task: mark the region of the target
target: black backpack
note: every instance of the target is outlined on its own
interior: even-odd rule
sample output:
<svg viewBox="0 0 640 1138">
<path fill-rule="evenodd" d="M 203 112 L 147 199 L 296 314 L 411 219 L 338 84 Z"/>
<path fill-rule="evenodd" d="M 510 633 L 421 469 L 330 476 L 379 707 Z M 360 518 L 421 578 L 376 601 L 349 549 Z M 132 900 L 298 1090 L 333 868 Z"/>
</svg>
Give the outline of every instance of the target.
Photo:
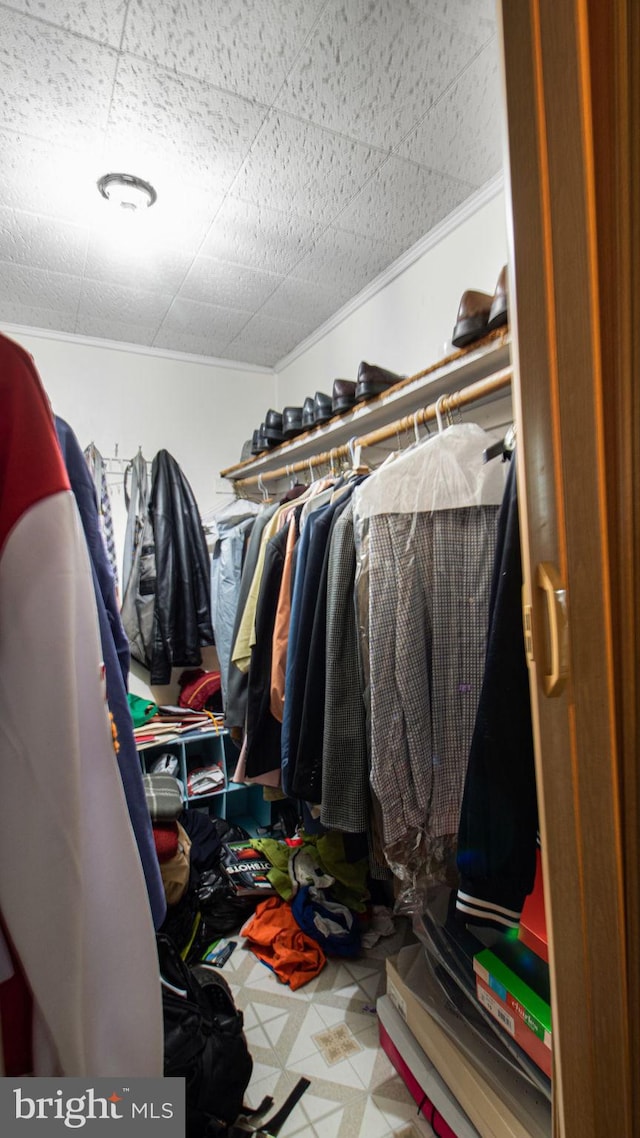
<svg viewBox="0 0 640 1138">
<path fill-rule="evenodd" d="M 214 1138 L 225 1133 L 241 1112 L 244 1093 L 251 1077 L 253 1065 L 243 1031 L 243 1015 L 235 1006 L 229 987 L 223 977 L 209 968 L 190 969 L 183 961 L 170 937 L 158 933 L 157 941 L 162 989 L 164 1029 L 164 1076 L 184 1077 L 186 1090 L 187 1138 Z"/>
</svg>

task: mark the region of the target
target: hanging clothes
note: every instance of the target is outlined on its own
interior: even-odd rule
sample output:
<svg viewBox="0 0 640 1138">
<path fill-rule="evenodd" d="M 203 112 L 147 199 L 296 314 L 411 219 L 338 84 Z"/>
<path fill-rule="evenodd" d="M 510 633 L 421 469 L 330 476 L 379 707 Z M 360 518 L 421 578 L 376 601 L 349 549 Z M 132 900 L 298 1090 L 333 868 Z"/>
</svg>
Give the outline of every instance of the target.
<svg viewBox="0 0 640 1138">
<path fill-rule="evenodd" d="M 369 564 L 368 626 L 371 715 L 371 781 L 382 811 L 386 858 L 396 874 L 414 891 L 421 877 L 447 877 L 455 851 L 466 767 L 483 675 L 489 602 L 489 589 L 496 534 L 496 520 L 503 489 L 503 473 L 493 464 L 483 465 L 482 454 L 491 438 L 474 424 L 454 425 L 380 469 L 355 491 L 354 510 L 359 522 L 368 526 Z"/>
<path fill-rule="evenodd" d="M 114 579 L 102 538 L 95 488 L 76 437 L 67 423 L 56 415 L 55 422 L 56 432 L 81 519 L 91 563 L 103 658 L 106 672 L 107 700 L 117 735 L 117 759 L 130 817 L 145 877 L 155 928 L 160 928 L 166 914 L 166 900 L 142 778 L 127 697 L 129 666 L 129 650 L 117 605 Z"/>
<path fill-rule="evenodd" d="M 246 725 L 246 776 L 253 779 L 273 771 L 279 770 L 281 761 L 281 723 L 271 714 L 270 705 L 272 648 L 274 623 L 284 564 L 284 557 L 289 532 L 288 523 L 272 538 L 267 542 L 262 579 L 256 611 L 256 642 L 252 650 L 249 674 Z"/>
<path fill-rule="evenodd" d="M 354 595 L 356 559 L 353 518 L 354 503 L 352 498 L 336 521 L 331 541 L 327 574 L 326 650 L 324 722 L 321 735 L 322 761 L 321 821 L 325 827 L 353 833 L 365 832 L 369 827 L 370 813 L 369 768 L 366 720 L 359 658 Z"/>
<path fill-rule="evenodd" d="M 122 590 L 124 597 L 128 588 L 136 554 L 141 538 L 148 512 L 149 484 L 146 461 L 140 449 L 125 471 L 124 484 L 125 503 L 127 510 L 127 521 L 125 535 L 123 561 Z M 131 474 L 131 493 L 129 494 L 127 481 L 129 470 Z"/>
<path fill-rule="evenodd" d="M 241 580 L 232 639 L 232 644 L 235 642 L 258 560 L 263 532 L 275 513 L 279 508 L 279 503 L 271 503 L 256 518 L 247 547 Z M 228 728 L 244 728 L 246 713 L 248 682 L 248 670 L 241 671 L 231 658 L 229 665 L 225 711 L 225 720 Z"/>
<path fill-rule="evenodd" d="M 518 926 L 525 896 L 532 891 L 535 877 L 537 831 L 537 804 L 529 687 L 523 635 L 521 605 L 522 575 L 517 495 L 516 458 L 511 459 L 498 526 L 498 538 L 492 577 L 486 665 L 467 770 L 458 837 L 457 861 L 460 877 L 456 906 L 465 923 L 491 925 L 501 930 Z"/>
<path fill-rule="evenodd" d="M 324 538 L 324 549 L 319 548 L 317 556 L 323 555 L 320 572 L 315 589 L 315 597 L 308 597 L 309 606 L 312 610 L 311 629 L 308 645 L 302 645 L 301 649 L 306 665 L 294 775 L 292 779 L 293 792 L 308 803 L 320 804 L 322 797 L 322 770 L 325 693 L 327 624 L 328 570 L 331 546 L 336 524 L 348 506 L 356 483 L 352 482 L 338 491 L 339 497 L 335 499 L 317 526 L 314 539 L 321 546 Z"/>
<path fill-rule="evenodd" d="M 51 411 L 30 356 L 10 340 L 0 336 L 0 610 L 3 632 L 0 642 L 0 761 L 3 792 L 0 808 L 0 912 L 3 926 L 33 998 L 32 1074 L 93 1077 L 162 1076 L 163 1067 L 163 1026 L 154 932 L 143 873 L 118 770 L 105 698 L 94 590 L 86 544 L 56 437 Z M 7 1007 L 1 999 L 4 1047 L 12 1048 L 12 1024 L 4 1022 Z"/>
<path fill-rule="evenodd" d="M 113 575 L 116 592 L 118 588 L 118 571 L 112 511 L 105 466 L 102 456 L 93 442 L 85 448 L 84 454 L 96 491 L 101 529 Z"/>
<path fill-rule="evenodd" d="M 232 641 L 243 566 L 247 545 L 259 508 L 257 504 L 247 501 L 237 501 L 215 515 L 208 524 L 213 546 L 211 557 L 211 608 L 212 622 L 221 677 L 223 705 L 225 701 L 230 658 L 233 645 Z"/>
</svg>

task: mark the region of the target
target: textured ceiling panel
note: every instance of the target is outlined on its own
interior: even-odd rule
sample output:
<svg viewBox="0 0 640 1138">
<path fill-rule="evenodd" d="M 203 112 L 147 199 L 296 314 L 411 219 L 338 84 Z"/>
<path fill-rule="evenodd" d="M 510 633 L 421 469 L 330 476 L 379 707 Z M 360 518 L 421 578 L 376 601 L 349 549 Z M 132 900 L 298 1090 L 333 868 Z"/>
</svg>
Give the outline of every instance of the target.
<svg viewBox="0 0 640 1138">
<path fill-rule="evenodd" d="M 41 217 L 30 213 L 0 207 L 0 260 L 17 264 L 81 277 L 84 270 L 88 236 L 88 228 L 68 222 Z"/>
<path fill-rule="evenodd" d="M 1 123 L 34 136 L 79 147 L 93 144 L 95 134 L 106 125 L 118 55 L 111 49 L 5 9 L 0 9 L 0 63 L 2 78 L 0 89 Z"/>
<path fill-rule="evenodd" d="M 501 135 L 497 37 L 494 0 L 174 0 L 11 0 L 0 7 L 0 321 L 273 365 L 492 176 L 500 167 Z M 98 177 L 115 170 L 139 175 L 154 184 L 158 201 L 141 216 L 112 209 L 96 191 Z"/>
<path fill-rule="evenodd" d="M 180 296 L 209 304 L 227 305 L 251 313 L 263 305 L 282 281 L 282 276 L 199 255 L 195 260 L 180 290 Z"/>
<path fill-rule="evenodd" d="M 437 172 L 391 156 L 338 218 L 337 223 L 341 229 L 373 238 L 383 237 L 405 249 L 414 243 L 435 224 L 448 214 L 469 195 L 471 186 Z"/>
<path fill-rule="evenodd" d="M 226 0 L 222 3 L 200 0 L 177 4 L 172 0 L 138 0 L 130 5 L 123 46 L 125 51 L 143 56 L 226 89 L 266 103 L 272 103 L 325 0 Z"/>
<path fill-rule="evenodd" d="M 217 215 L 201 251 L 205 255 L 281 275 L 287 274 L 309 250 L 318 231 L 318 226 L 311 221 L 298 215 L 280 211 L 228 197 Z"/>
<path fill-rule="evenodd" d="M 145 62 L 125 57 L 119 62 L 109 119 L 109 145 L 134 150 L 138 169 L 153 171 L 153 164 L 159 157 L 173 167 L 174 175 L 187 184 L 191 179 L 219 193 L 228 189 L 266 114 L 266 108 L 215 88 L 203 81 L 175 73 Z"/>
<path fill-rule="evenodd" d="M 112 320 L 80 313 L 77 318 L 73 330 L 76 334 L 102 339 L 120 341 L 136 345 L 152 346 L 157 332 L 157 324 L 148 326 L 141 322 L 133 323 L 124 321 Z"/>
<path fill-rule="evenodd" d="M 21 305 L 70 314 L 76 312 L 82 284 L 81 277 L 42 270 L 4 262 L 0 276 L 0 305 L 9 300 L 14 306 Z"/>
<path fill-rule="evenodd" d="M 321 236 L 310 253 L 293 271 L 293 276 L 312 282 L 317 280 L 333 282 L 340 295 L 354 295 L 374 276 L 399 256 L 403 249 L 401 244 L 390 240 L 366 238 L 331 226 Z"/>
<path fill-rule="evenodd" d="M 163 321 L 162 332 L 172 330 L 189 335 L 203 337 L 212 336 L 217 342 L 225 343 L 232 339 L 243 327 L 249 318 L 246 312 L 222 306 L 201 303 L 176 296 Z"/>
<path fill-rule="evenodd" d="M 0 204 L 24 210 L 47 217 L 59 218 L 74 222 L 88 222 L 99 210 L 100 203 L 94 183 L 103 166 L 98 147 L 86 147 L 76 150 L 6 130 L 0 130 Z"/>
<path fill-rule="evenodd" d="M 290 210 L 328 225 L 364 182 L 385 159 L 384 153 L 283 114 L 273 114 L 264 125 L 241 170 L 233 190 L 235 195 L 258 204 L 265 201 L 282 210 Z"/>
<path fill-rule="evenodd" d="M 259 313 L 250 320 L 235 339 L 227 345 L 225 353 L 229 358 L 256 363 L 261 363 L 261 353 L 267 352 L 274 360 L 281 358 L 295 346 L 299 338 L 299 325 L 295 322 L 288 322 L 273 320 Z"/>
<path fill-rule="evenodd" d="M 458 178 L 465 178 L 476 186 L 482 185 L 501 168 L 501 156 L 502 106 L 499 81 L 495 66 L 495 45 L 491 44 L 485 48 L 444 96 L 428 112 L 423 121 L 408 137 L 399 149 L 401 154 Z"/>
<path fill-rule="evenodd" d="M 144 293 L 159 291 L 172 295 L 177 292 L 188 271 L 193 259 L 193 254 L 183 248 L 174 248 L 152 239 L 140 241 L 140 234 L 134 231 L 128 241 L 116 240 L 122 236 L 108 229 L 100 231 L 94 230 L 89 240 L 84 271 L 86 279 L 96 282 L 104 282 Z"/>
<path fill-rule="evenodd" d="M 280 320 L 290 321 L 292 312 L 296 313 L 296 318 L 311 331 L 328 319 L 336 309 L 336 287 L 320 286 L 317 281 L 310 282 L 288 276 L 272 294 L 260 310 L 263 315 Z"/>
<path fill-rule="evenodd" d="M 135 310 L 136 318 L 143 325 L 158 327 L 169 308 L 172 300 L 171 294 L 159 291 L 145 292 L 138 288 L 127 287 L 120 284 L 93 281 L 85 279 L 82 284 L 78 313 L 79 320 L 85 316 L 114 321 L 131 322 L 131 312 Z"/>
<path fill-rule="evenodd" d="M 116 48 L 120 46 L 127 6 L 126 0 L 82 0 L 78 2 L 71 0 L 5 0 L 5 6 L 31 16 L 40 18 L 57 25 L 67 30 Z"/>
<path fill-rule="evenodd" d="M 420 0 L 345 0 L 342 4 L 331 5 L 312 40 L 302 53 L 277 101 L 277 105 L 323 126 L 384 148 L 396 145 L 425 111 L 456 77 L 490 34 L 484 26 L 478 36 L 478 25 L 471 20 L 464 34 L 456 27 L 433 18 L 428 5 Z"/>
</svg>

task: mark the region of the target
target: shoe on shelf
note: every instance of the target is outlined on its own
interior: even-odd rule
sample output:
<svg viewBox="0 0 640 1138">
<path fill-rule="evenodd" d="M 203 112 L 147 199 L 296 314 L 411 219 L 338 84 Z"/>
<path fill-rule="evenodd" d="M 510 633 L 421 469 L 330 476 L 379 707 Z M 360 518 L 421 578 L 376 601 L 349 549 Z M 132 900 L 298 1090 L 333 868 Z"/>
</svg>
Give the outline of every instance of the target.
<svg viewBox="0 0 640 1138">
<path fill-rule="evenodd" d="M 252 455 L 258 455 L 266 451 L 269 447 L 269 441 L 265 435 L 265 425 L 263 421 L 258 429 L 253 432 L 252 445 Z"/>
<path fill-rule="evenodd" d="M 332 391 L 332 412 L 335 413 L 345 411 L 353 407 L 356 401 L 355 395 L 356 383 L 350 380 L 338 378 L 334 381 Z"/>
<path fill-rule="evenodd" d="M 481 338 L 487 333 L 489 315 L 494 298 L 488 294 L 475 290 L 468 290 L 463 293 L 458 310 L 457 320 L 452 335 L 452 344 L 456 347 L 461 348 Z"/>
<path fill-rule="evenodd" d="M 333 415 L 332 404 L 332 400 L 330 396 L 322 392 L 316 392 L 314 399 L 314 425 L 326 422 Z"/>
<path fill-rule="evenodd" d="M 508 318 L 507 265 L 504 265 L 499 275 L 489 314 L 487 325 L 487 331 L 492 331 L 507 324 Z"/>
<path fill-rule="evenodd" d="M 285 440 L 293 438 L 303 430 L 302 421 L 302 406 L 288 406 L 283 409 L 282 415 L 283 425 L 282 431 Z"/>
<path fill-rule="evenodd" d="M 371 365 L 363 360 L 359 366 L 355 397 L 356 401 L 370 398 L 387 390 L 405 377 L 375 365 Z"/>
<path fill-rule="evenodd" d="M 302 410 L 302 426 L 303 430 L 307 430 L 313 427 L 314 423 L 314 414 L 315 406 L 313 397 L 309 396 L 305 398 Z"/>
<path fill-rule="evenodd" d="M 270 409 L 266 413 L 264 428 L 264 434 L 270 445 L 275 446 L 282 442 L 284 437 L 283 432 L 283 418 L 281 413 Z"/>
</svg>

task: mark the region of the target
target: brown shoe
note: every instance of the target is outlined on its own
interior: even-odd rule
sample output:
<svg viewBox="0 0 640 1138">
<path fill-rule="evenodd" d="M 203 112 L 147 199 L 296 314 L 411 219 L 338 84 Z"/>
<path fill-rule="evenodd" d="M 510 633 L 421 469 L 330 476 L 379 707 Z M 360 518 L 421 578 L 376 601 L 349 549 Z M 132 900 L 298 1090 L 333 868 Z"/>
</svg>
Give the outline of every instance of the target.
<svg viewBox="0 0 640 1138">
<path fill-rule="evenodd" d="M 506 264 L 501 270 L 496 287 L 489 315 L 487 326 L 487 331 L 491 331 L 500 327 L 506 324 L 508 320 L 507 270 Z"/>
<path fill-rule="evenodd" d="M 460 303 L 456 322 L 452 336 L 452 342 L 454 346 L 460 348 L 480 338 L 486 334 L 489 315 L 494 298 L 483 292 L 472 290 L 468 290 L 463 293 Z"/>
<path fill-rule="evenodd" d="M 377 365 L 371 365 L 363 360 L 359 365 L 355 397 L 356 401 L 366 399 L 383 392 L 402 380 L 404 376 L 399 375 Z"/>
<path fill-rule="evenodd" d="M 348 410 L 353 407 L 356 401 L 355 394 L 356 382 L 345 379 L 336 379 L 333 384 L 332 395 L 332 411 L 335 413 Z"/>
</svg>

